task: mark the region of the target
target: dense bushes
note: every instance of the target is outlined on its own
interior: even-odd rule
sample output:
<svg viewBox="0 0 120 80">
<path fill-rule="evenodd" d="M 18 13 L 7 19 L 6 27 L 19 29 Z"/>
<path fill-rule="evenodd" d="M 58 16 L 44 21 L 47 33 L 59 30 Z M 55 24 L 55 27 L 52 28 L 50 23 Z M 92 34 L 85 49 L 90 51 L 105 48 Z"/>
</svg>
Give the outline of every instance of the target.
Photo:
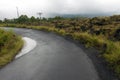
<svg viewBox="0 0 120 80">
<path fill-rule="evenodd" d="M 16 35 L 11 31 L 5 31 L 1 29 L 0 30 L 0 67 L 4 66 L 5 65 L 11 61 L 21 48 L 23 44 L 23 41 L 20 39 L 22 38 Z"/>
<path fill-rule="evenodd" d="M 120 29 L 120 15 L 116 15 L 108 17 L 102 17 L 86 18 L 81 17 L 71 18 L 65 18 L 57 16 L 53 18 L 45 18 L 39 19 L 41 18 L 36 18 L 33 16 L 29 18 L 27 15 L 21 15 L 19 18 L 15 19 L 4 19 L 4 21 L 0 22 L 4 24 L 4 23 L 7 24 L 17 24 L 21 27 L 25 27 L 26 25 L 29 26 L 40 26 L 38 25 L 45 26 L 54 26 L 59 29 L 64 29 L 65 31 L 72 32 L 88 32 L 92 34 L 96 34 L 98 35 L 102 34 L 109 39 L 115 40 L 119 40 L 118 37 L 114 36 L 116 30 L 117 32 L 117 29 Z M 18 24 L 22 24 L 22 26 L 20 25 Z M 14 25 L 10 25 L 13 26 L 14 28 Z"/>
</svg>

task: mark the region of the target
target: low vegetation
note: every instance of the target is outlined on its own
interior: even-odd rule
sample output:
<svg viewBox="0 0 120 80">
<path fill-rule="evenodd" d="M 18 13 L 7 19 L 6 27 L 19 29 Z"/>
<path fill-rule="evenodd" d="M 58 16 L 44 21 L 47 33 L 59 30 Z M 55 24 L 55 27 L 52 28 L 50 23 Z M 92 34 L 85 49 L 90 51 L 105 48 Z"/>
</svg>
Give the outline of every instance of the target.
<svg viewBox="0 0 120 80">
<path fill-rule="evenodd" d="M 23 42 L 20 36 L 15 35 L 12 31 L 6 31 L 2 29 L 0 29 L 0 69 L 3 65 L 4 66 L 13 60 L 15 56 L 21 48 L 23 44 Z"/>
<path fill-rule="evenodd" d="M 51 31 L 59 34 L 64 36 L 68 36 L 75 40 L 77 40 L 84 44 L 85 44 L 86 47 L 93 47 L 99 50 L 101 53 L 100 55 L 102 56 L 111 68 L 112 69 L 120 76 L 120 15 L 116 15 L 107 17 L 103 17 L 85 18 L 68 18 L 58 17 L 58 16 L 54 18 L 47 18 L 49 19 L 44 18 L 41 20 L 38 18 L 33 18 L 35 17 L 28 18 L 27 16 L 23 15 L 17 19 L 11 20 L 4 20 L 1 24 L 0 26 L 5 26 L 25 28 L 30 28 L 40 30 Z M 24 20 L 21 20 L 22 19 Z"/>
</svg>

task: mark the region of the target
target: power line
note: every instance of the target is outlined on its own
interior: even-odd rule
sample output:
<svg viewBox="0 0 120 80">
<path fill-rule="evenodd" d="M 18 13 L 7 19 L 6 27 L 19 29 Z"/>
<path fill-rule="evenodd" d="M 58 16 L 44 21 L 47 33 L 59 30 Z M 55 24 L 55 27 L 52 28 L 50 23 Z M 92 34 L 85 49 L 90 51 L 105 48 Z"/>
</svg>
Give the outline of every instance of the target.
<svg viewBox="0 0 120 80">
<path fill-rule="evenodd" d="M 19 19 L 19 14 L 18 7 L 16 7 L 17 12 L 17 16 Z"/>
</svg>

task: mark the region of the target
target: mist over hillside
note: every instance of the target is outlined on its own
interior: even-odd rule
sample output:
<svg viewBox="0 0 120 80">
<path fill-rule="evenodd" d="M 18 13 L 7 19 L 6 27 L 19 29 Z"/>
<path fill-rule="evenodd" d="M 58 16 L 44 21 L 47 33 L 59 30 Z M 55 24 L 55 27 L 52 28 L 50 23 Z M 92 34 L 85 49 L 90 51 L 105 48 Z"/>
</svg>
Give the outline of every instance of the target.
<svg viewBox="0 0 120 80">
<path fill-rule="evenodd" d="M 110 13 L 95 13 L 91 14 L 87 13 L 83 14 L 60 14 L 56 13 L 52 13 L 47 16 L 49 17 L 53 17 L 58 16 L 68 18 L 81 17 L 86 17 L 90 18 L 102 16 L 111 16 L 116 14 Z"/>
</svg>

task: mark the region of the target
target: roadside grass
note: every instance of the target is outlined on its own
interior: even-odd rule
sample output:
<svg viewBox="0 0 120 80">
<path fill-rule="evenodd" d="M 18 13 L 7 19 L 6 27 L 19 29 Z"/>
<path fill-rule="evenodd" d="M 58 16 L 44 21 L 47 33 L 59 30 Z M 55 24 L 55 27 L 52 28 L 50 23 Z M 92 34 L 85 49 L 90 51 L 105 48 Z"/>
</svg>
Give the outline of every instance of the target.
<svg viewBox="0 0 120 80">
<path fill-rule="evenodd" d="M 103 55 L 104 57 L 111 67 L 118 75 L 120 78 L 120 42 L 115 42 L 109 41 L 108 43 L 107 41 L 107 46 L 106 50 Z"/>
<path fill-rule="evenodd" d="M 0 29 L 0 68 L 4 66 L 13 60 L 16 54 L 19 52 L 23 45 L 23 42 L 20 36 L 15 35 L 12 31 L 6 31 L 2 29 Z"/>
<path fill-rule="evenodd" d="M 92 35 L 86 32 L 82 33 L 84 32 L 80 33 L 74 33 L 72 34 L 73 38 L 74 39 L 79 41 L 84 44 L 85 44 L 86 47 L 94 47 L 100 50 L 102 50 L 105 46 L 106 44 L 105 39 L 100 36 Z"/>
<path fill-rule="evenodd" d="M 93 47 L 99 50 L 102 54 L 100 54 L 103 58 L 104 56 L 105 61 L 109 63 L 107 64 L 116 72 L 119 77 L 120 75 L 120 42 L 117 42 L 109 40 L 105 37 L 102 35 L 94 35 L 90 34 L 87 32 L 77 32 L 71 33 L 67 32 L 63 29 L 59 29 L 54 27 L 40 26 L 31 26 L 16 24 L 4 24 L 0 25 L 0 26 L 4 27 L 3 26 L 7 27 L 11 26 L 10 27 L 27 28 L 28 28 L 40 30 L 52 32 L 54 32 L 63 36 L 68 36 L 68 35 L 72 37 L 72 39 L 77 40 L 84 44 L 85 44 L 86 47 Z M 21 46 L 21 44 L 18 45 Z"/>
</svg>

